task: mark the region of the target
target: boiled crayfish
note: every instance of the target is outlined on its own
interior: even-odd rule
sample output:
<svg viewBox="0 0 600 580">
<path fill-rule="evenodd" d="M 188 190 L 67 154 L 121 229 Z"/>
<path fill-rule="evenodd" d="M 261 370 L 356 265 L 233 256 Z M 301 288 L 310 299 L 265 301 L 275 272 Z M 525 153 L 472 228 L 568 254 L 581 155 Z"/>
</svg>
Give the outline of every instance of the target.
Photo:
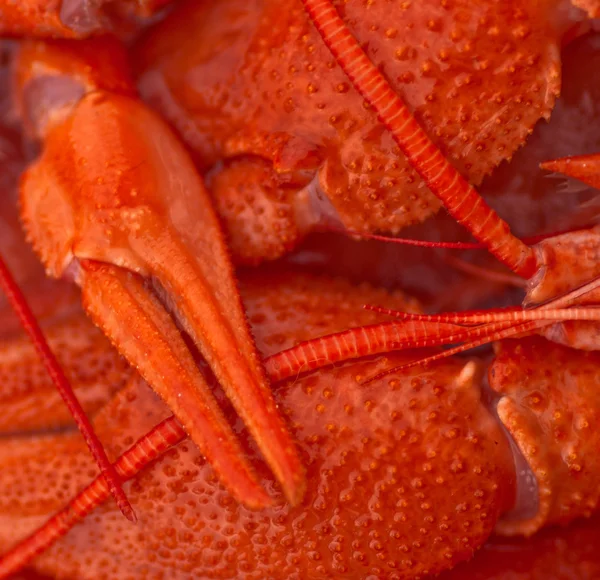
<svg viewBox="0 0 600 580">
<path fill-rule="evenodd" d="M 561 48 L 593 37 L 598 2 L 479 2 L 453 0 L 342 2 L 323 0 L 181 2 L 136 38 L 137 27 L 166 2 L 33 1 L 2 6 L 0 32 L 22 38 L 12 53 L 13 94 L 24 134 L 42 150 L 20 179 L 20 213 L 26 234 L 49 274 L 79 284 L 84 309 L 132 367 L 120 360 L 103 337 L 83 318 L 71 291 L 53 283 L 34 305 L 65 368 L 83 352 L 92 352 L 94 365 L 71 375 L 71 382 L 113 464 L 115 484 L 107 472 L 93 481 L 94 467 L 78 434 L 48 430 L 71 425 L 35 364 L 32 348 L 8 329 L 3 342 L 8 438 L 0 444 L 0 545 L 10 549 L 0 562 L 0 574 L 10 574 L 32 561 L 39 571 L 60 577 L 355 577 L 418 578 L 448 570 L 469 559 L 492 533 L 531 535 L 548 524 L 567 523 L 598 509 L 600 472 L 595 429 L 600 413 L 598 366 L 599 231 L 591 215 L 586 227 L 527 245 L 508 228 L 521 218 L 517 209 L 503 221 L 473 188 L 502 161 L 511 158 L 541 118 L 549 118 L 561 87 Z M 525 306 L 430 315 L 408 296 L 313 273 L 315 256 L 331 271 L 340 266 L 325 256 L 343 238 L 315 251 L 315 242 L 283 262 L 239 274 L 243 309 L 225 239 L 236 263 L 250 265 L 282 257 L 319 229 L 393 233 L 426 220 L 420 232 L 458 234 L 450 218 L 430 219 L 440 205 L 516 276 L 528 280 Z M 593 152 L 576 150 L 543 166 L 598 187 L 599 159 Z M 124 490 L 140 521 L 127 523 L 111 504 L 85 517 L 124 481 L 136 477 Z M 490 544 L 471 566 L 448 574 L 503 574 Z M 600 569 L 598 557 L 581 542 L 573 573 Z M 495 357 L 449 357 L 494 341 Z M 19 266 L 19 280 L 34 289 L 41 278 L 35 266 Z M 8 239 L 22 253 L 12 208 L 6 207 Z M 375 245 L 366 250 L 372 268 L 388 269 Z M 580 534 L 593 545 L 598 534 L 582 524 L 565 534 Z M 562 202 L 577 226 L 579 198 Z M 470 305 L 498 300 L 484 289 Z M 116 36 L 88 37 L 111 32 L 134 43 L 128 53 Z M 138 98 L 127 64 L 130 57 L 143 101 Z M 33 410 L 45 406 L 54 412 L 43 418 Z M 441 276 L 455 276 L 446 263 Z"/>
</svg>

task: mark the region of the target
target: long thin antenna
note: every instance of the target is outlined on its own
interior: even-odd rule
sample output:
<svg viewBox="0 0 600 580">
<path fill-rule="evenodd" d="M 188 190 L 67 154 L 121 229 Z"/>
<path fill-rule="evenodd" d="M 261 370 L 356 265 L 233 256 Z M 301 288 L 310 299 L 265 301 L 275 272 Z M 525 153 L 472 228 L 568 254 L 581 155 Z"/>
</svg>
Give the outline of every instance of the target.
<svg viewBox="0 0 600 580">
<path fill-rule="evenodd" d="M 452 165 L 433 142 L 380 71 L 371 61 L 338 13 L 331 0 L 302 0 L 305 10 L 339 65 L 346 74 L 355 88 L 374 110 L 412 166 L 422 178 L 432 193 L 438 197 L 449 213 L 492 253 L 501 262 L 522 278 L 529 279 L 535 272 L 538 266 L 534 251 L 511 233 L 510 228 L 483 199 L 475 189 Z"/>
<path fill-rule="evenodd" d="M 40 357 L 46 369 L 73 417 L 109 487 L 110 491 L 123 515 L 129 520 L 133 522 L 137 521 L 135 513 L 122 489 L 120 480 L 80 403 L 77 398 L 60 364 L 51 350 L 39 325 L 25 297 L 18 286 L 2 257 L 0 255 L 0 285 L 23 328 L 30 338 Z"/>
</svg>

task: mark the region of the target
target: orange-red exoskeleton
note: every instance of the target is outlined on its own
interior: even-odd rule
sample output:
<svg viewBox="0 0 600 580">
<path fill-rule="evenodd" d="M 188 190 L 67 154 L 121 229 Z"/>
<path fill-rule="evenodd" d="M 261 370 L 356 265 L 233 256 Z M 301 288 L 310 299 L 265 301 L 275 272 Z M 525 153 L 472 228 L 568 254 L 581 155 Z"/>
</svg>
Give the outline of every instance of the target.
<svg viewBox="0 0 600 580">
<path fill-rule="evenodd" d="M 598 188 L 597 88 L 582 88 L 586 128 L 574 132 L 569 99 L 561 59 L 593 74 L 600 44 L 593 31 L 600 7 L 595 0 L 529 2 L 302 0 L 166 2 L 68 0 L 0 4 L 0 34 L 19 39 L 10 50 L 11 108 L 4 124 L 18 120 L 32 155 L 19 183 L 19 212 L 25 235 L 51 277 L 77 282 L 84 309 L 101 332 L 86 319 L 71 285 L 44 280 L 18 230 L 10 178 L 4 186 L 0 251 L 29 295 L 44 332 L 114 466 L 96 479 L 93 463 L 28 344 L 4 310 L 0 356 L 5 437 L 0 443 L 0 576 L 32 563 L 38 571 L 58 577 L 353 577 L 420 578 L 455 568 L 446 577 L 550 577 L 554 571 L 527 554 L 534 548 L 496 539 L 465 565 L 491 534 L 530 535 L 550 524 L 567 524 L 598 509 L 600 472 L 595 428 L 600 412 L 598 388 L 598 231 L 591 190 L 568 196 L 527 190 L 517 204 L 502 178 L 559 172 Z M 405 227 L 431 239 L 462 234 L 455 222 L 464 226 L 513 275 L 483 270 L 486 281 L 457 277 L 451 262 L 371 244 L 358 251 L 339 234 L 310 238 L 319 230 L 396 234 Z M 578 546 L 567 574 L 593 577 L 600 564 L 591 546 L 598 538 L 593 525 L 581 524 L 534 538 L 539 550 L 552 551 L 553 533 Z M 555 107 L 569 134 L 538 170 L 519 150 L 540 119 L 550 119 Z M 471 311 L 427 315 L 409 295 L 375 288 L 383 282 L 400 286 L 407 279 L 430 304 Z M 87 514 L 128 479 L 123 489 L 139 521 L 128 523 L 111 503 Z M 527 287 L 524 307 L 508 306 L 515 291 L 501 292 L 505 281 Z M 282 262 L 238 273 L 231 263 L 254 265 L 292 253 L 307 236 L 306 244 Z M 532 234 L 577 228 L 530 244 L 511 232 Z M 523 555 L 513 564 L 493 556 L 505 546 Z M 6 173 L 18 165 L 16 150 L 6 138 Z M 494 353 L 463 351 L 494 341 Z M 481 185 L 498 211 L 494 211 L 475 188 Z M 532 139 L 553 147 L 540 128 Z M 467 257 L 461 269 L 483 271 Z M 350 271 L 355 283 L 333 277 Z M 433 218 L 442 205 L 450 215 Z"/>
</svg>

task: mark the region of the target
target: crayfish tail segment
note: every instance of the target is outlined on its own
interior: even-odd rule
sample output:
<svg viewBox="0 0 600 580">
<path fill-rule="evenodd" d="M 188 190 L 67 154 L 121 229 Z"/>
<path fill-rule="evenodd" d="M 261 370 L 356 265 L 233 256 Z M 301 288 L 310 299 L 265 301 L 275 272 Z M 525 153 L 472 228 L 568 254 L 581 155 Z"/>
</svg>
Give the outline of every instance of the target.
<svg viewBox="0 0 600 580">
<path fill-rule="evenodd" d="M 574 178 L 587 184 L 597 189 L 600 189 L 600 153 L 593 154 L 567 157 L 541 163 L 540 166 L 543 170 L 559 173 Z"/>
<path fill-rule="evenodd" d="M 142 277 L 110 265 L 84 260 L 81 264 L 80 282 L 84 307 L 94 321 L 112 341 L 118 350 L 131 362 L 171 409 L 219 475 L 224 484 L 238 500 L 252 508 L 262 508 L 272 502 L 257 482 L 252 469 L 231 429 L 172 319 L 156 298 L 145 289 Z"/>
</svg>

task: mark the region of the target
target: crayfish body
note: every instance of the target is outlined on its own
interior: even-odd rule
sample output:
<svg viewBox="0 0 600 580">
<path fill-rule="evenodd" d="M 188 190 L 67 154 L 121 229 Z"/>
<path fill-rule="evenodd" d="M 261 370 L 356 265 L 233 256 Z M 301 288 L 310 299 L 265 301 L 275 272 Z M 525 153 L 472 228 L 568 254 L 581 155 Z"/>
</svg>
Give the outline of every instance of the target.
<svg viewBox="0 0 600 580">
<path fill-rule="evenodd" d="M 40 149 L 19 182 L 19 212 L 26 236 L 48 273 L 63 283 L 44 282 L 45 296 L 35 295 L 33 307 L 137 512 L 136 528 L 109 503 L 89 515 L 113 490 L 95 466 L 42 372 L 31 348 L 10 323 L 0 330 L 0 372 L 9 377 L 0 399 L 12 418 L 0 427 L 0 578 L 32 563 L 37 570 L 57 577 L 424 577 L 441 573 L 491 579 L 512 571 L 531 577 L 554 573 L 534 558 L 499 563 L 493 552 L 509 540 L 487 541 L 490 535 L 536 535 L 546 525 L 570 525 L 556 535 L 577 546 L 573 574 L 600 569 L 598 556 L 587 548 L 599 537 L 592 525 L 571 522 L 598 510 L 600 469 L 594 428 L 600 415 L 598 226 L 585 220 L 582 227 L 529 243 L 514 233 L 531 227 L 535 231 L 552 213 L 528 192 L 531 220 L 513 207 L 503 214 L 510 191 L 497 198 L 498 214 L 474 188 L 515 154 L 513 163 L 499 169 L 519 176 L 519 151 L 540 119 L 549 119 L 561 89 L 561 48 L 590 36 L 598 2 L 183 1 L 172 6 L 163 0 L 65 0 L 0 4 L 0 34 L 19 39 L 11 60 L 13 100 L 23 134 Z M 480 284 L 464 275 L 446 292 L 434 285 L 440 303 L 472 310 L 425 315 L 417 299 L 376 288 L 391 270 L 380 245 L 363 246 L 368 266 L 355 266 L 362 285 L 332 275 L 360 260 L 344 234 L 396 234 L 403 229 L 460 237 L 459 223 L 513 273 L 492 272 L 466 259 L 460 267 L 487 277 Z M 598 188 L 600 157 L 591 150 L 568 150 L 542 166 Z M 42 282 L 37 268 L 17 231 L 15 209 L 2 210 L 11 234 L 1 237 L 0 252 L 15 251 L 24 256 L 16 278 L 32 292 Z M 453 265 L 396 256 L 412 278 L 456 279 Z M 581 225 L 581 197 L 558 201 L 568 230 Z M 507 282 L 527 288 L 523 306 L 507 306 L 497 298 Z M 517 545 L 524 555 L 532 545 L 548 547 L 551 531 Z M 467 350 L 494 342 L 494 355 Z M 443 205 L 450 216 L 433 217 Z"/>
</svg>

